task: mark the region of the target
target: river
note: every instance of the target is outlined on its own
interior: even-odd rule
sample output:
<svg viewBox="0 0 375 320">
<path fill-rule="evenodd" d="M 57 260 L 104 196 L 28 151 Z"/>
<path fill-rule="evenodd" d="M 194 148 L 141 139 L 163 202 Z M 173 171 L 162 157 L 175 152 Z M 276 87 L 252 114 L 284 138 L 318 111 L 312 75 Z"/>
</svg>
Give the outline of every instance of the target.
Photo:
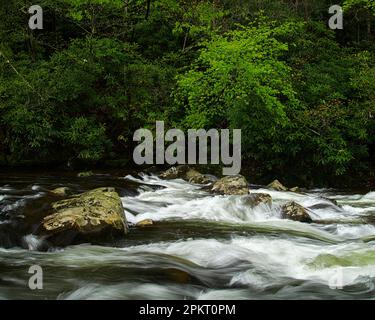
<svg viewBox="0 0 375 320">
<path fill-rule="evenodd" d="M 300 193 L 271 191 L 259 186 L 250 186 L 251 192 L 266 192 L 274 198 L 272 206 L 260 205 L 252 209 L 244 204 L 242 196 L 214 196 L 182 180 L 163 181 L 152 175 L 107 173 L 85 178 L 77 178 L 72 174 L 41 173 L 0 174 L 0 299 L 373 299 L 375 295 L 375 192 L 349 192 L 340 190 L 316 189 Z M 128 235 L 108 243 L 87 244 L 43 250 L 43 240 L 33 235 L 36 221 L 45 214 L 52 199 L 47 191 L 60 186 L 68 186 L 77 193 L 103 186 L 114 186 L 121 197 L 128 222 L 133 224 L 144 219 L 152 219 L 156 224 L 145 228 L 131 228 Z M 309 224 L 281 219 L 280 205 L 292 199 L 307 208 L 315 223 Z M 41 265 L 43 272 L 43 290 L 29 290 L 29 267 L 33 265 Z M 333 204 L 330 200 L 337 200 L 338 206 Z"/>
</svg>

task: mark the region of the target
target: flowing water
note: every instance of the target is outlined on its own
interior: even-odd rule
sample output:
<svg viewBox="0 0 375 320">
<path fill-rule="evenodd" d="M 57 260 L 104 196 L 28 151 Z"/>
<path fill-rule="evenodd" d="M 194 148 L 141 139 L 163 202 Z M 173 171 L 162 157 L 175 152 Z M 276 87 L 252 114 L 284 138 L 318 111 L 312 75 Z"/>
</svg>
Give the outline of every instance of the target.
<svg viewBox="0 0 375 320">
<path fill-rule="evenodd" d="M 152 175 L 118 175 L 107 174 L 81 179 L 66 175 L 45 174 L 0 175 L 0 299 L 371 299 L 375 297 L 375 192 L 350 193 L 321 189 L 300 193 L 269 191 L 258 186 L 251 186 L 251 192 L 268 192 L 273 198 L 272 207 L 262 204 L 253 209 L 246 205 L 242 196 L 214 196 L 182 180 L 163 181 Z M 33 235 L 39 221 L 46 213 L 52 199 L 46 190 L 66 185 L 78 193 L 100 186 L 114 186 L 121 196 L 127 219 L 130 225 L 147 218 L 154 220 L 155 225 L 145 228 L 131 228 L 129 234 L 111 243 L 84 244 L 62 248 L 44 248 L 43 240 Z M 308 224 L 281 219 L 280 206 L 291 199 L 307 208 L 315 222 Z M 43 290 L 29 290 L 29 267 L 33 265 L 40 265 L 43 270 Z M 337 207 L 330 199 L 338 201 Z"/>
</svg>

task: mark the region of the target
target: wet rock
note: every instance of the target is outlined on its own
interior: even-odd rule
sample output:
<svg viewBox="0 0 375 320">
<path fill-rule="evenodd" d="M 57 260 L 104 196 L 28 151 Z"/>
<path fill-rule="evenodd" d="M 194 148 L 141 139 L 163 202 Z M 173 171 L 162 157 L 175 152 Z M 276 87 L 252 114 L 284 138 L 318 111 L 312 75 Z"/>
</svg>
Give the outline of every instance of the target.
<svg viewBox="0 0 375 320">
<path fill-rule="evenodd" d="M 299 187 L 292 187 L 294 188 L 290 188 L 289 191 L 292 192 L 296 193 L 300 193 L 301 191 Z"/>
<path fill-rule="evenodd" d="M 188 182 L 196 184 L 208 184 L 212 182 L 212 180 L 204 175 L 200 173 L 194 169 L 189 169 L 186 173 L 185 178 Z"/>
<path fill-rule="evenodd" d="M 71 189 L 67 187 L 60 187 L 49 191 L 50 194 L 57 196 L 64 197 L 72 195 L 73 193 Z"/>
<path fill-rule="evenodd" d="M 278 180 L 274 180 L 274 181 L 270 183 L 267 187 L 276 191 L 288 191 L 288 188 L 287 188 L 283 185 Z"/>
<path fill-rule="evenodd" d="M 150 219 L 147 219 L 143 220 L 135 224 L 137 225 L 134 226 L 139 227 L 145 227 L 154 225 L 154 221 Z"/>
<path fill-rule="evenodd" d="M 43 219 L 40 233 L 56 239 L 59 245 L 67 245 L 72 244 L 77 237 L 89 235 L 97 237 L 102 236 L 127 233 L 128 229 L 126 219 L 120 198 L 113 188 L 99 188 L 70 198 L 53 203 L 52 206 L 53 214 L 47 216 Z"/>
<path fill-rule="evenodd" d="M 173 179 L 182 179 L 191 183 L 198 184 L 208 184 L 212 182 L 212 178 L 211 180 L 208 176 L 202 174 L 196 170 L 189 167 L 189 166 L 185 165 L 181 165 L 176 167 L 172 167 L 159 175 L 160 178 L 168 180 Z"/>
<path fill-rule="evenodd" d="M 306 209 L 304 207 L 293 201 L 291 201 L 282 206 L 282 216 L 284 219 L 288 219 L 301 222 L 311 223 L 313 221 L 312 220 Z"/>
<path fill-rule="evenodd" d="M 227 176 L 223 178 L 222 178 L 215 182 L 211 190 L 213 193 L 229 195 L 245 195 L 249 193 L 249 187 L 246 178 L 241 175 L 237 175 L 235 176 Z"/>
<path fill-rule="evenodd" d="M 152 166 L 150 167 L 149 167 L 143 170 L 145 173 L 150 174 L 155 174 L 159 172 L 161 170 L 156 166 Z"/>
<path fill-rule="evenodd" d="M 171 179 L 177 179 L 179 178 L 184 179 L 187 172 L 190 169 L 189 166 L 185 165 L 179 165 L 181 166 L 173 167 L 172 167 L 165 171 L 160 174 L 159 177 L 162 179 L 170 180 Z"/>
<path fill-rule="evenodd" d="M 82 172 L 78 173 L 77 177 L 83 178 L 86 177 L 90 177 L 94 175 L 95 174 L 91 171 L 85 171 L 87 172 Z"/>
<path fill-rule="evenodd" d="M 251 193 L 243 198 L 244 204 L 249 206 L 253 208 L 254 207 L 258 206 L 260 204 L 265 204 L 269 206 L 273 205 L 272 204 L 272 198 L 269 194 L 263 193 Z"/>
</svg>

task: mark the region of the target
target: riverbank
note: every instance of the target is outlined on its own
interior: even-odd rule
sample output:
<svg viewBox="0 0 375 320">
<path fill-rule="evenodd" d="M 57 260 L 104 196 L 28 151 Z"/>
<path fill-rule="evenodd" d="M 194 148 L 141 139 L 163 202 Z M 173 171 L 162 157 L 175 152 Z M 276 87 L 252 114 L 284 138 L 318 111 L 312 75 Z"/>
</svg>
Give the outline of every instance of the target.
<svg viewBox="0 0 375 320">
<path fill-rule="evenodd" d="M 274 180 L 277 179 L 288 185 L 298 186 L 308 188 L 334 188 L 342 190 L 354 190 L 363 191 L 375 189 L 375 169 L 374 165 L 370 166 L 365 171 L 345 174 L 340 176 L 310 176 L 300 173 L 286 173 L 281 171 L 275 172 L 265 170 L 260 164 L 255 163 L 243 162 L 242 167 L 241 174 L 248 178 L 251 183 L 261 185 L 265 185 Z M 45 162 L 27 161 L 11 164 L 2 162 L 0 166 L 0 173 L 5 174 L 9 173 L 14 174 L 21 173 L 26 174 L 49 172 L 69 176 L 75 176 L 82 172 L 106 173 L 116 175 L 120 175 L 124 173 L 152 172 L 157 173 L 169 168 L 169 165 L 147 166 L 139 166 L 134 164 L 131 160 L 124 158 L 125 159 L 111 160 L 100 162 L 84 162 L 80 161 L 74 162 Z M 215 175 L 219 177 L 222 175 L 222 165 L 197 165 L 191 167 L 196 168 L 197 171 Z"/>
</svg>

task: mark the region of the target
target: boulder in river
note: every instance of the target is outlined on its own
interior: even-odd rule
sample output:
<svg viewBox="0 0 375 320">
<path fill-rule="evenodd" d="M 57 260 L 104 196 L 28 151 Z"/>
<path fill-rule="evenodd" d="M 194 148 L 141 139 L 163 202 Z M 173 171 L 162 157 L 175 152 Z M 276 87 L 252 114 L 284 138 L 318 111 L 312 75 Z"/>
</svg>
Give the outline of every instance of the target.
<svg viewBox="0 0 375 320">
<path fill-rule="evenodd" d="M 172 167 L 165 171 L 160 174 L 159 177 L 162 179 L 170 180 L 173 179 L 177 179 L 179 178 L 184 179 L 188 170 L 190 169 L 189 166 L 185 165 L 179 165 L 181 166 Z"/>
<path fill-rule="evenodd" d="M 186 165 L 181 165 L 176 167 L 172 167 L 159 175 L 160 178 L 168 180 L 173 179 L 182 179 L 195 184 L 208 184 L 212 182 L 212 179 L 202 174 L 196 170 Z"/>
<path fill-rule="evenodd" d="M 53 214 L 47 216 L 43 219 L 41 229 L 41 234 L 57 239 L 58 245 L 65 245 L 72 244 L 75 238 L 88 236 L 93 237 L 127 233 L 128 229 L 125 215 L 120 197 L 113 188 L 99 188 L 70 198 L 53 203 L 52 206 Z"/>
<path fill-rule="evenodd" d="M 301 222 L 310 223 L 312 222 L 312 220 L 306 209 L 304 207 L 293 201 L 290 201 L 282 206 L 282 216 L 283 218 Z"/>
<path fill-rule="evenodd" d="M 270 206 L 272 205 L 272 198 L 269 194 L 263 193 L 251 193 L 249 194 L 243 198 L 244 204 L 249 206 L 253 208 L 261 204 L 264 204 Z"/>
<path fill-rule="evenodd" d="M 150 219 L 146 219 L 141 221 L 140 220 L 137 224 L 136 222 L 136 227 L 146 227 L 154 225 L 154 221 Z"/>
<path fill-rule="evenodd" d="M 73 193 L 71 189 L 67 187 L 60 187 L 49 191 L 50 193 L 50 194 L 61 197 L 64 197 L 72 195 Z"/>
<path fill-rule="evenodd" d="M 91 171 L 84 171 L 86 172 L 81 172 L 77 174 L 77 177 L 81 178 L 90 177 L 94 175 L 95 174 Z"/>
<path fill-rule="evenodd" d="M 288 191 L 288 188 L 287 188 L 283 185 L 282 184 L 280 181 L 276 180 L 274 180 L 274 181 L 270 183 L 267 187 L 276 191 Z"/>
<path fill-rule="evenodd" d="M 222 178 L 215 182 L 211 190 L 214 193 L 222 194 L 227 195 L 245 195 L 249 193 L 249 188 L 248 183 L 245 177 L 241 175 L 237 175 L 235 176 L 227 176 L 223 178 Z"/>
<path fill-rule="evenodd" d="M 212 180 L 194 169 L 189 169 L 186 173 L 185 178 L 188 182 L 196 184 L 208 184 L 212 182 Z"/>
</svg>

